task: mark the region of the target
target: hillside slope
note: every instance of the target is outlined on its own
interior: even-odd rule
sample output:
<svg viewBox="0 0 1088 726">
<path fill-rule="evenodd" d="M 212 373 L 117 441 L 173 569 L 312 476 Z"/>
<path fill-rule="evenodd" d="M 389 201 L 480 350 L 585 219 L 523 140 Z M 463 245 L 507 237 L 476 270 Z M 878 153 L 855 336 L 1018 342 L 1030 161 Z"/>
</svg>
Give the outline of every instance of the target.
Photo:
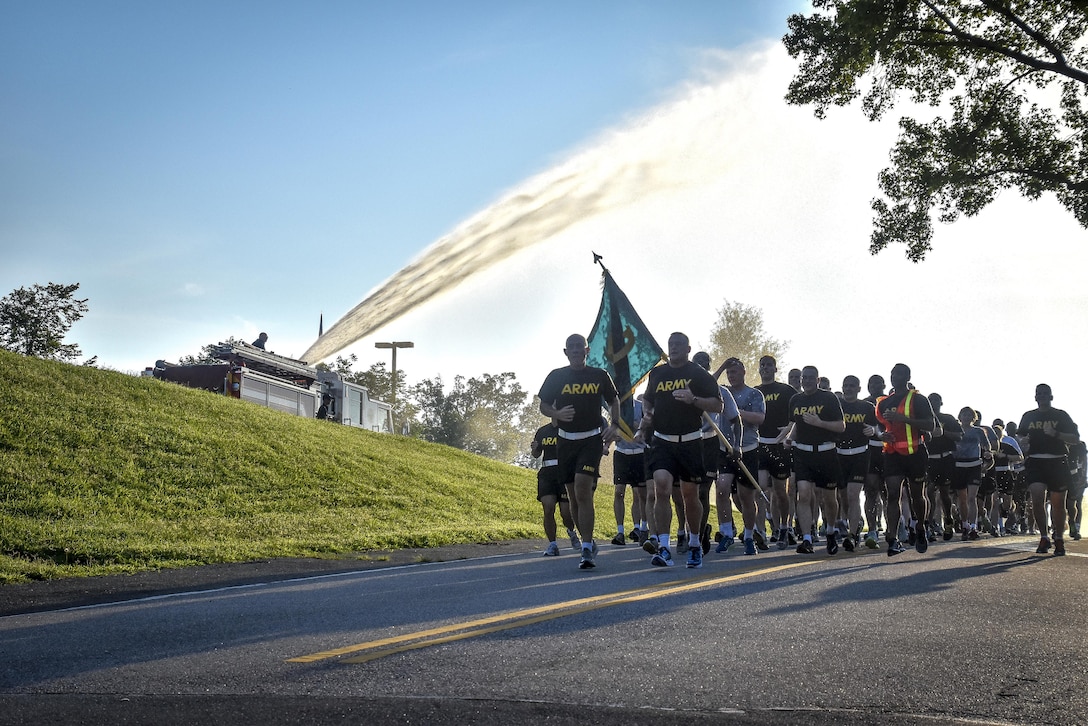
<svg viewBox="0 0 1088 726">
<path fill-rule="evenodd" d="M 318 556 L 374 549 L 429 546 L 540 536 L 534 473 L 443 446 L 286 415 L 244 402 L 147 378 L 29 358 L 0 350 L 0 582 L 287 556 Z"/>
</svg>

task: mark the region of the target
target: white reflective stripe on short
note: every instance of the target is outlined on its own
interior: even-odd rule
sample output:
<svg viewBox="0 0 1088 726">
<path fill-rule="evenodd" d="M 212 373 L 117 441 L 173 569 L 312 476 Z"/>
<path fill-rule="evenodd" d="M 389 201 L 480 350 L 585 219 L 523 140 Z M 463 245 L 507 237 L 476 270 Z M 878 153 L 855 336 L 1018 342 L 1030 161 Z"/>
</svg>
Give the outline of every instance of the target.
<svg viewBox="0 0 1088 726">
<path fill-rule="evenodd" d="M 882 441 L 873 440 L 869 440 L 869 446 L 874 447 L 883 447 L 884 442 Z"/>
<path fill-rule="evenodd" d="M 749 445 L 751 446 L 741 448 L 742 453 L 748 453 L 754 451 L 758 449 L 758 443 Z"/>
<path fill-rule="evenodd" d="M 837 453 L 840 455 L 855 455 L 859 454 L 864 453 L 868 450 L 869 446 L 864 444 L 863 446 L 856 447 L 848 449 L 837 449 Z"/>
<path fill-rule="evenodd" d="M 654 431 L 654 436 L 663 440 L 674 443 L 687 442 L 702 439 L 702 431 L 697 431 L 680 435 L 665 434 Z"/>
<path fill-rule="evenodd" d="M 801 451 L 810 452 L 822 452 L 829 451 L 836 448 L 835 442 L 826 442 L 815 445 L 810 445 L 796 442 L 792 445 Z"/>
<path fill-rule="evenodd" d="M 773 444 L 780 443 L 777 437 L 770 438 L 760 436 L 762 437 L 758 437 L 758 444 Z"/>
<path fill-rule="evenodd" d="M 1031 459 L 1061 459 L 1065 455 L 1055 454 L 1030 454 L 1028 458 Z"/>
<path fill-rule="evenodd" d="M 974 461 L 963 461 L 957 460 L 954 465 L 959 468 L 965 468 L 981 466 L 983 460 L 979 459 Z"/>
<path fill-rule="evenodd" d="M 558 431 L 559 437 L 568 440 L 579 440 L 588 438 L 601 433 L 601 429 L 600 427 L 591 430 L 579 432 L 571 432 L 560 429 Z"/>
<path fill-rule="evenodd" d="M 558 459 L 553 459 L 551 460 L 544 460 L 542 463 L 542 468 L 552 466 L 558 466 Z"/>
<path fill-rule="evenodd" d="M 702 439 L 713 439 L 718 437 L 717 433 L 712 430 L 708 431 L 702 431 Z"/>
<path fill-rule="evenodd" d="M 995 466 L 993 471 L 1000 472 L 1006 472 L 1011 471 L 1011 467 L 1007 466 Z"/>
<path fill-rule="evenodd" d="M 941 452 L 943 453 L 931 454 L 929 456 L 930 459 L 938 459 L 947 457 L 952 455 L 952 452 Z"/>
</svg>

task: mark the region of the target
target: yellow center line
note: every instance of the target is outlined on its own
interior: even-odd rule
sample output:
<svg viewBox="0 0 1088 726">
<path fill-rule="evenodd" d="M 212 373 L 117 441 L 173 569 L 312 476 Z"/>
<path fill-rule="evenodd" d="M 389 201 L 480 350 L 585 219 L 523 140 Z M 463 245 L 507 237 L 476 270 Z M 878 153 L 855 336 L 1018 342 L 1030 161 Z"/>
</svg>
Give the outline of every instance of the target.
<svg viewBox="0 0 1088 726">
<path fill-rule="evenodd" d="M 288 663 L 309 663 L 354 653 L 373 651 L 367 654 L 343 661 L 347 663 L 361 663 L 398 653 L 525 626 L 606 607 L 674 595 L 681 593 L 818 563 L 818 560 L 799 562 L 724 576 L 709 576 L 681 583 L 671 582 L 614 593 L 519 610 L 479 619 L 357 644 L 288 659 Z"/>
</svg>

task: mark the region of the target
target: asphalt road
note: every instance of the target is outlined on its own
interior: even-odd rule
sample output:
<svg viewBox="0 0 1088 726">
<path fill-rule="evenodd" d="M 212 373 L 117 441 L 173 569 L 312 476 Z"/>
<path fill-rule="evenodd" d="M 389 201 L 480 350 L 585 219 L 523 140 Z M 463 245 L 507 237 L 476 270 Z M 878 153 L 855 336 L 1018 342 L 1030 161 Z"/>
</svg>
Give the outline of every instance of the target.
<svg viewBox="0 0 1088 726">
<path fill-rule="evenodd" d="M 34 585 L 0 587 L 2 612 L 19 611 L 17 592 L 33 602 L 26 613 L 0 616 L 0 723 L 450 723 L 749 724 L 1088 723 L 1087 545 L 1071 542 L 1067 558 L 1034 555 L 1034 539 L 1005 538 L 932 544 L 929 553 L 887 557 L 883 551 L 807 556 L 776 550 L 753 557 L 710 554 L 701 570 L 651 568 L 642 550 L 603 545 L 596 570 L 580 571 L 569 548 L 560 558 L 544 558 L 527 543 L 508 543 L 481 557 L 415 564 L 390 561 L 329 563 L 311 575 L 282 563 L 262 563 L 201 577 L 198 571 L 161 576 L 158 590 L 145 579 L 102 582 L 105 595 L 88 582 L 66 598 Z"/>
</svg>

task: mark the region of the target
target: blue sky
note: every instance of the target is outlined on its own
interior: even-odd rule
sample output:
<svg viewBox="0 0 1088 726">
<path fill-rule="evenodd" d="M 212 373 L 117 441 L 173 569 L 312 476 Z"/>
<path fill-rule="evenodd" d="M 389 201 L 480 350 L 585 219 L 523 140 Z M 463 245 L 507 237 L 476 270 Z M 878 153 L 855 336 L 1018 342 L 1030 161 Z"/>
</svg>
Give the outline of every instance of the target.
<svg viewBox="0 0 1088 726">
<path fill-rule="evenodd" d="M 228 334 L 248 335 L 232 318 L 266 329 L 280 342 L 297 326 L 315 332 L 319 311 L 335 318 L 469 213 L 594 133 L 655 102 L 690 73 L 703 49 L 779 35 L 792 3 L 704 2 L 673 6 L 655 2 L 543 3 L 243 3 L 6 2 L 0 38 L 0 139 L 1 243 L 7 260 L 0 278 L 3 290 L 50 280 L 81 283 L 92 310 L 71 336 L 90 354 L 121 369 L 177 356 Z"/>
<path fill-rule="evenodd" d="M 1053 383 L 1058 406 L 1088 411 L 1075 363 L 1084 355 L 1083 231 L 1049 198 L 1029 205 L 1010 191 L 977 218 L 939 227 L 931 259 L 911 266 L 896 249 L 873 258 L 866 252 L 876 176 L 895 137 L 895 114 L 884 124 L 868 124 L 855 107 L 835 111 L 823 122 L 781 100 L 793 66 L 779 44 L 788 14 L 807 4 L 780 0 L 693 2 L 244 3 L 5 2 L 0 34 L 0 294 L 39 282 L 79 282 L 91 309 L 68 336 L 104 366 L 133 372 L 232 336 L 250 339 L 265 329 L 276 352 L 299 357 L 314 342 L 321 311 L 327 327 L 441 238 L 495 218 L 494 209 L 519 194 L 547 198 L 571 179 L 611 203 L 528 240 L 525 248 L 351 346 L 363 368 L 389 355 L 372 347 L 377 340 L 414 340 L 416 347 L 398 357 L 410 380 L 511 371 L 533 392 L 549 368 L 564 364 L 559 350 L 567 332 L 589 332 L 599 300 L 599 277 L 588 251 L 599 251 L 657 338 L 682 329 L 701 344 L 724 298 L 761 306 L 771 335 L 791 341 L 787 365 L 817 364 L 831 379 L 887 371 L 899 360 L 911 363 L 920 389 L 940 389 L 949 408 L 972 404 L 987 416 L 1012 417 L 1029 408 L 1036 378 Z"/>
</svg>

